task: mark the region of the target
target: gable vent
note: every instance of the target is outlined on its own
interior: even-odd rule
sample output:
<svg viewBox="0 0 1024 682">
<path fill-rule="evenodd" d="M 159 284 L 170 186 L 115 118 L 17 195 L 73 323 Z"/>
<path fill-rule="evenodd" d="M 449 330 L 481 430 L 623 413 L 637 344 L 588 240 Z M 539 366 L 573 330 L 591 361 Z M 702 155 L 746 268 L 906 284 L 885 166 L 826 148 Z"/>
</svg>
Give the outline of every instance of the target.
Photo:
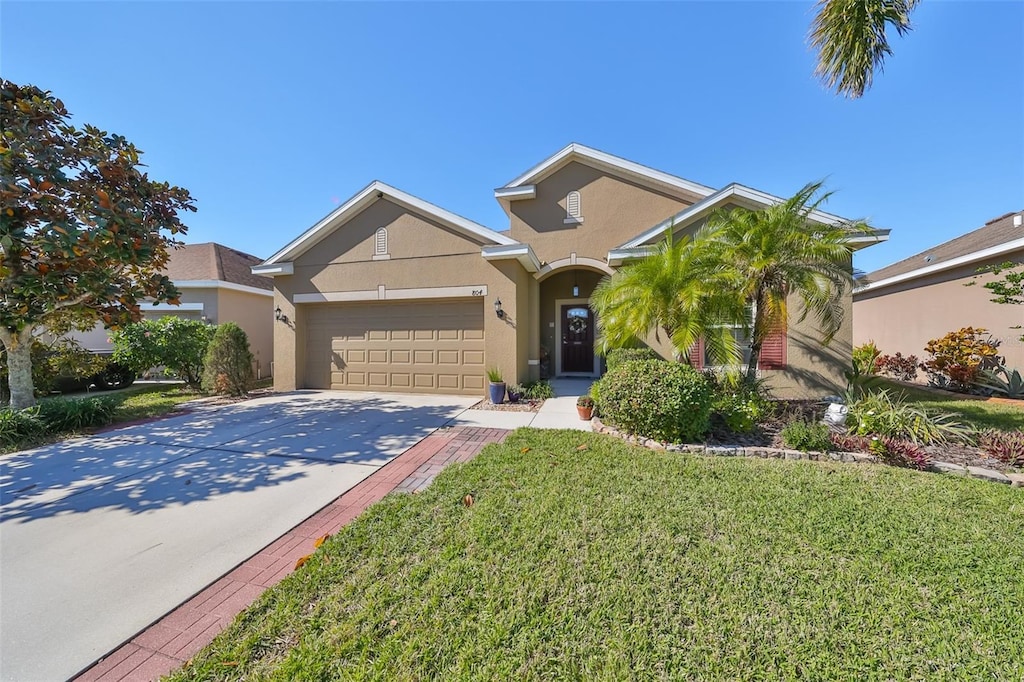
<svg viewBox="0 0 1024 682">
<path fill-rule="evenodd" d="M 388 237 L 387 228 L 381 227 L 376 231 L 375 238 L 375 255 L 386 255 L 388 252 Z"/>
<path fill-rule="evenodd" d="M 566 200 L 566 209 L 568 218 L 580 218 L 581 214 L 581 204 L 580 193 L 577 191 L 572 191 L 568 193 Z"/>
</svg>

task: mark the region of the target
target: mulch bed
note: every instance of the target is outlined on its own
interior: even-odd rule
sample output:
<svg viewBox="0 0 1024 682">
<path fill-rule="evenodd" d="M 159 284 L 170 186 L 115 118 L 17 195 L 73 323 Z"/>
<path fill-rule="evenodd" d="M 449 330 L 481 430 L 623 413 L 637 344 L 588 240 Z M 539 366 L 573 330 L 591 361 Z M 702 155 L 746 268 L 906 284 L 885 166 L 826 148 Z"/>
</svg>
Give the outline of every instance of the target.
<svg viewBox="0 0 1024 682">
<path fill-rule="evenodd" d="M 781 435 L 781 431 L 785 424 L 794 420 L 812 421 L 817 422 L 823 419 L 827 405 L 819 401 L 781 401 L 777 401 L 778 409 L 775 415 L 761 424 L 755 432 L 748 434 L 734 434 L 726 429 L 720 424 L 713 424 L 711 433 L 707 440 L 708 445 L 735 445 L 753 447 L 764 447 L 785 448 Z M 1020 470 L 990 456 L 982 449 L 976 446 L 959 444 L 935 444 L 922 447 L 935 460 L 965 466 L 981 467 L 1002 472 L 1011 472 Z"/>
</svg>

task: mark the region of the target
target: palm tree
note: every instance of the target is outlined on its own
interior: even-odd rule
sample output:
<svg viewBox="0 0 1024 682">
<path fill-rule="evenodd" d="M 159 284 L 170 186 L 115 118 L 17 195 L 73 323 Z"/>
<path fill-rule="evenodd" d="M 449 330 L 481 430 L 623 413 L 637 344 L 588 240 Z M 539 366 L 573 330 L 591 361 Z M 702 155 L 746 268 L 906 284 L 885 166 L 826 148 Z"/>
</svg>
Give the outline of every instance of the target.
<svg viewBox="0 0 1024 682">
<path fill-rule="evenodd" d="M 820 194 L 822 182 L 807 184 L 789 200 L 755 211 L 742 208 L 717 211 L 708 221 L 702 241 L 707 252 L 704 256 L 729 272 L 728 281 L 739 283 L 734 293 L 748 309 L 753 308 L 753 318 L 750 324 L 751 354 L 747 370 L 747 379 L 755 379 L 763 341 L 771 334 L 785 328 L 789 318 L 787 299 L 792 294 L 797 294 L 804 304 L 798 322 L 813 314 L 822 333 L 822 343 L 829 343 L 842 325 L 844 313 L 844 296 L 853 283 L 849 238 L 870 229 L 862 222 L 824 224 L 810 219 L 811 215 L 831 194 Z"/>
<path fill-rule="evenodd" d="M 702 246 L 700 235 L 696 240 L 686 237 L 673 240 L 671 228 L 668 235 L 653 254 L 635 263 L 628 265 L 601 281 L 592 294 L 591 302 L 600 321 L 598 344 L 603 353 L 613 348 L 628 347 L 651 334 L 660 339 L 662 333 L 673 344 L 677 359 L 688 359 L 691 349 L 703 337 L 707 352 L 721 361 L 739 361 L 740 350 L 729 328 L 724 326 L 743 313 L 735 293 L 734 272 L 716 267 L 706 256 L 710 252 Z"/>
<path fill-rule="evenodd" d="M 818 0 L 818 12 L 813 21 L 810 40 L 819 53 L 819 61 L 815 72 L 829 87 L 850 98 L 859 98 L 872 85 L 874 69 L 882 70 L 884 58 L 892 54 L 885 31 L 892 26 L 901 37 L 911 30 L 909 16 L 920 0 Z"/>
</svg>

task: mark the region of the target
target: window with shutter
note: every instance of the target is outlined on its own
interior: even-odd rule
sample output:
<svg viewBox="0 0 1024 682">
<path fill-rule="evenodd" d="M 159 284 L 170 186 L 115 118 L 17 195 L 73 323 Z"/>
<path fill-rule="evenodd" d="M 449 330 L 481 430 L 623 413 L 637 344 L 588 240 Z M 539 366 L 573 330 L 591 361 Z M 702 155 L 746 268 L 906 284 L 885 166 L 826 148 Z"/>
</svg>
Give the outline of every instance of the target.
<svg viewBox="0 0 1024 682">
<path fill-rule="evenodd" d="M 758 363 L 759 369 L 772 370 L 785 369 L 787 361 L 787 337 L 786 330 L 782 329 L 767 336 L 763 341 Z"/>
</svg>

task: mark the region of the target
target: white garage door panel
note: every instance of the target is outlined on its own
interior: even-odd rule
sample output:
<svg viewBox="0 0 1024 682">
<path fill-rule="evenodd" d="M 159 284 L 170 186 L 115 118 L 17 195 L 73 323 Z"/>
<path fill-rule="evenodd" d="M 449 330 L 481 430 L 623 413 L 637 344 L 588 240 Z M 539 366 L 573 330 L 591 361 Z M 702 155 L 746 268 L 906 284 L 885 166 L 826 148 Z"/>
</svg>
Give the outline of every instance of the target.
<svg viewBox="0 0 1024 682">
<path fill-rule="evenodd" d="M 483 391 L 485 383 L 482 298 L 439 302 L 322 304 L 309 307 L 307 313 L 307 345 L 306 386 L 312 388 L 464 394 L 477 394 Z"/>
</svg>

